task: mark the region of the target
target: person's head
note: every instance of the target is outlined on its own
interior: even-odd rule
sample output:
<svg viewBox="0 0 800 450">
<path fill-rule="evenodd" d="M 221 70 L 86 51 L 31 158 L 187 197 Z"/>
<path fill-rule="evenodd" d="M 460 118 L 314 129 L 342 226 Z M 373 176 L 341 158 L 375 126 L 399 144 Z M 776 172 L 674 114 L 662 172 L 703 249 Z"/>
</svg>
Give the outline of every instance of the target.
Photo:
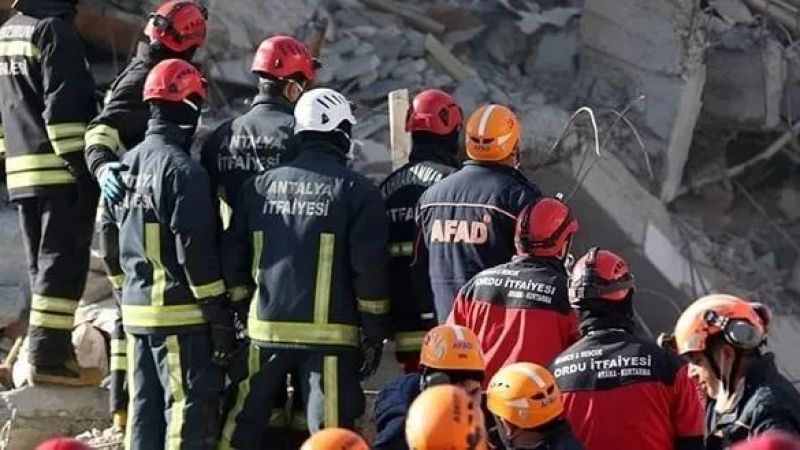
<svg viewBox="0 0 800 450">
<path fill-rule="evenodd" d="M 585 333 L 596 329 L 621 328 L 631 331 L 634 325 L 633 316 L 633 307 L 634 279 L 625 260 L 614 252 L 593 247 L 575 263 L 569 281 L 569 299 L 573 308 L 577 310 L 581 320 L 581 332 Z"/>
<path fill-rule="evenodd" d="M 413 402 L 408 411 L 405 428 L 406 439 L 410 450 L 487 450 L 486 435 L 484 424 L 484 417 L 481 411 L 480 403 L 476 402 L 459 387 L 451 385 L 441 385 L 432 387 L 422 392 Z"/>
<path fill-rule="evenodd" d="M 520 164 L 520 149 L 521 125 L 516 115 L 508 108 L 501 105 L 489 104 L 480 107 L 470 115 L 466 125 L 466 154 L 471 159 L 477 161 L 497 163 L 515 167 Z"/>
<path fill-rule="evenodd" d="M 800 436 L 793 435 L 779 430 L 770 430 L 751 439 L 737 444 L 732 447 L 732 450 L 800 450 Z"/>
<path fill-rule="evenodd" d="M 470 329 L 457 325 L 439 325 L 428 332 L 424 338 L 420 353 L 420 366 L 422 374 L 422 390 L 440 384 L 453 384 L 460 387 L 476 401 L 480 401 L 482 383 L 484 378 L 485 363 L 478 338 Z"/>
<path fill-rule="evenodd" d="M 353 105 L 345 96 L 334 90 L 326 88 L 316 88 L 303 93 L 295 106 L 294 113 L 295 122 L 294 133 L 303 141 L 317 141 L 326 142 L 333 145 L 345 154 L 350 151 L 353 127 L 357 122 L 353 112 Z"/>
<path fill-rule="evenodd" d="M 554 258 L 564 261 L 569 251 L 573 238 L 579 227 L 578 221 L 572 216 L 570 209 L 566 204 L 557 198 L 543 197 L 524 207 L 518 216 L 515 229 L 515 243 L 517 255 L 522 256 L 531 256 L 543 258 Z"/>
<path fill-rule="evenodd" d="M 312 435 L 302 445 L 300 450 L 369 450 L 369 447 L 362 437 L 350 430 L 341 428 L 325 428 Z"/>
<path fill-rule="evenodd" d="M 36 447 L 36 450 L 92 450 L 92 447 L 84 443 L 71 438 L 63 437 L 59 438 L 54 438 L 46 441 L 40 444 Z"/>
<path fill-rule="evenodd" d="M 207 29 L 206 24 L 208 16 L 207 11 L 202 5 L 190 0 L 172 0 L 164 3 L 154 12 L 150 14 L 144 33 L 147 37 L 151 48 L 169 57 L 190 60 L 196 51 L 205 41 Z"/>
<path fill-rule="evenodd" d="M 416 143 L 428 143 L 441 148 L 451 156 L 455 156 L 459 149 L 459 138 L 463 122 L 463 112 L 452 96 L 440 90 L 434 89 L 427 89 L 415 96 L 409 109 L 406 122 L 406 131 L 411 132 L 412 140 Z"/>
<path fill-rule="evenodd" d="M 251 70 L 259 76 L 259 89 L 262 94 L 278 94 L 295 104 L 302 94 L 315 80 L 318 63 L 304 43 L 290 36 L 278 35 L 266 39 L 259 46 L 255 54 Z"/>
<path fill-rule="evenodd" d="M 508 448 L 534 444 L 543 437 L 549 426 L 562 416 L 564 408 L 560 391 L 552 374 L 544 367 L 531 363 L 513 363 L 502 368 L 492 377 L 487 390 L 487 407 L 494 416 L 501 434 L 501 438 Z"/>
<path fill-rule="evenodd" d="M 145 81 L 143 96 L 144 101 L 150 105 L 152 117 L 167 121 L 177 125 L 192 135 L 197 127 L 203 103 L 207 97 L 206 85 L 205 80 L 197 68 L 187 61 L 180 59 L 169 59 L 160 62 L 151 70 Z"/>
<path fill-rule="evenodd" d="M 678 354 L 689 360 L 689 375 L 696 380 L 710 398 L 717 398 L 723 389 L 727 394 L 731 392 L 742 375 L 749 360 L 760 355 L 760 348 L 766 342 L 769 317 L 769 312 L 763 304 L 754 304 L 738 297 L 722 294 L 713 294 L 699 298 L 680 315 L 675 327 L 674 336 Z"/>
</svg>

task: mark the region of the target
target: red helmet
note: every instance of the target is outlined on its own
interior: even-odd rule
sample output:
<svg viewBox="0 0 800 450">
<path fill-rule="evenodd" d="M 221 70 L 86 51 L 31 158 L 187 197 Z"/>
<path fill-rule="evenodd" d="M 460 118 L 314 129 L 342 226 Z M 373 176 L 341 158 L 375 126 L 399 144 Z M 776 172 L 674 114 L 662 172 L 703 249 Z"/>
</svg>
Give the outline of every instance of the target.
<svg viewBox="0 0 800 450">
<path fill-rule="evenodd" d="M 165 3 L 154 12 L 150 14 L 148 23 L 144 31 L 152 43 L 159 43 L 174 53 L 181 53 L 203 44 L 206 36 L 206 30 L 207 10 L 201 5 L 193 1 L 181 0 L 173 0 Z"/>
<path fill-rule="evenodd" d="M 734 450 L 800 450 L 800 437 L 778 430 L 771 430 L 749 440 L 740 443 L 731 448 Z"/>
<path fill-rule="evenodd" d="M 634 288 L 634 281 L 627 264 L 619 255 L 607 250 L 600 250 L 595 246 L 578 260 L 571 274 L 569 290 L 570 302 L 579 303 L 585 299 L 598 299 L 616 302 L 623 301 Z"/>
<path fill-rule="evenodd" d="M 197 95 L 205 100 L 207 96 L 205 79 L 196 67 L 190 63 L 180 59 L 168 59 L 158 63 L 150 72 L 146 78 L 143 95 L 143 100 L 162 100 L 172 102 L 183 102 L 193 95 Z"/>
<path fill-rule="evenodd" d="M 57 438 L 51 439 L 40 444 L 36 448 L 36 450 L 92 450 L 92 448 L 86 444 L 71 438 L 61 437 L 63 438 Z"/>
<path fill-rule="evenodd" d="M 572 215 L 568 206 L 557 198 L 545 197 L 524 207 L 518 217 L 515 230 L 515 243 L 518 255 L 531 255 L 539 257 L 555 257 L 564 258 L 566 251 L 566 245 L 579 228 L 578 222 Z"/>
<path fill-rule="evenodd" d="M 304 43 L 290 36 L 278 35 L 264 40 L 259 46 L 255 55 L 251 70 L 256 73 L 262 73 L 278 79 L 285 79 L 299 72 L 309 82 L 314 82 L 317 63 L 310 51 Z"/>
<path fill-rule="evenodd" d="M 461 109 L 452 96 L 440 90 L 428 89 L 418 94 L 413 100 L 407 116 L 406 131 L 413 132 L 421 131 L 441 135 L 448 135 L 462 126 L 463 114 Z"/>
</svg>

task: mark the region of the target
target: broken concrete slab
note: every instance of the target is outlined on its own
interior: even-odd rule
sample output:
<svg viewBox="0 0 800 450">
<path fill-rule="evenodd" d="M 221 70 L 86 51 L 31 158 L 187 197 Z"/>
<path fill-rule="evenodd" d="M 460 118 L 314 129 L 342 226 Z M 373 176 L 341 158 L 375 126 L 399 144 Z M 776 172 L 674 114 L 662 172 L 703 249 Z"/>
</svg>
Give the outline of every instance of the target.
<svg viewBox="0 0 800 450">
<path fill-rule="evenodd" d="M 376 69 L 380 66 L 381 62 L 380 58 L 374 54 L 368 54 L 345 60 L 342 65 L 337 68 L 334 78 L 339 81 L 345 81 L 362 76 Z"/>
<path fill-rule="evenodd" d="M 577 62 L 580 45 L 580 36 L 572 30 L 559 30 L 543 34 L 530 58 L 526 62 L 525 68 L 527 73 L 536 73 L 537 78 L 541 77 L 571 83 L 577 73 L 578 66 Z"/>
<path fill-rule="evenodd" d="M 472 77 L 465 81 L 458 84 L 453 94 L 464 112 L 467 116 L 480 105 L 488 102 L 487 94 L 488 92 L 488 87 L 479 77 Z"/>
<path fill-rule="evenodd" d="M 550 25 L 560 28 L 565 26 L 572 18 L 580 15 L 582 10 L 579 8 L 556 7 L 539 13 L 533 12 L 520 12 L 522 19 L 517 22 L 520 31 L 525 34 L 533 34 L 539 31 L 543 26 Z"/>
<path fill-rule="evenodd" d="M 732 25 L 739 23 L 748 24 L 753 23 L 755 19 L 750 11 L 742 0 L 711 0 L 709 3 L 725 21 Z"/>
</svg>

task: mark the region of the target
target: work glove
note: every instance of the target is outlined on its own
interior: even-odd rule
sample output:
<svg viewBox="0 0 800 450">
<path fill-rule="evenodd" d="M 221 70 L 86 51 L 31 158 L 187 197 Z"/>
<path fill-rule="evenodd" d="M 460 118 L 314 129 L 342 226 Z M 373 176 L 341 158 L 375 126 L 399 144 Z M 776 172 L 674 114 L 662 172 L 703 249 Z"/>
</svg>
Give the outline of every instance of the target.
<svg viewBox="0 0 800 450">
<path fill-rule="evenodd" d="M 200 302 L 199 304 L 205 318 L 209 322 L 211 334 L 212 346 L 212 362 L 217 365 L 225 367 L 239 348 L 239 343 L 234 325 L 234 317 L 228 296 L 225 295 Z"/>
<path fill-rule="evenodd" d="M 368 379 L 376 373 L 379 367 L 382 356 L 383 346 L 383 342 L 375 343 L 370 341 L 363 336 L 362 336 L 360 345 L 359 366 L 359 375 L 362 380 Z"/>
<path fill-rule="evenodd" d="M 110 162 L 103 165 L 98 172 L 98 181 L 103 199 L 112 204 L 116 204 L 122 200 L 126 189 L 121 179 L 120 172 L 127 170 L 128 166 L 119 162 Z"/>
</svg>

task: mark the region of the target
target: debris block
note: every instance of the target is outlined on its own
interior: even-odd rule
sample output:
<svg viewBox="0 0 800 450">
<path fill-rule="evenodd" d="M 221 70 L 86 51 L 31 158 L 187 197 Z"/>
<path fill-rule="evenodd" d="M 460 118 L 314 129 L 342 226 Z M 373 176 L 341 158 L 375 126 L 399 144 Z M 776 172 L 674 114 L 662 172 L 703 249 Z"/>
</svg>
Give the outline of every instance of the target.
<svg viewBox="0 0 800 450">
<path fill-rule="evenodd" d="M 711 0 L 709 3 L 717 12 L 720 16 L 730 24 L 742 23 L 747 24 L 753 23 L 755 19 L 747 7 L 742 0 Z"/>
<path fill-rule="evenodd" d="M 411 9 L 404 5 L 402 5 L 390 0 L 361 0 L 361 2 L 368 6 L 385 11 L 393 13 L 401 17 L 411 25 L 421 30 L 439 34 L 444 33 L 446 26 L 427 16 Z"/>
<path fill-rule="evenodd" d="M 365 55 L 359 56 L 344 62 L 338 69 L 335 75 L 335 80 L 344 81 L 359 77 L 368 73 L 376 69 L 380 66 L 381 62 L 380 58 L 374 54 Z"/>
<path fill-rule="evenodd" d="M 581 14 L 581 8 L 574 8 L 558 7 L 540 13 L 530 12 L 520 12 L 522 19 L 516 23 L 520 30 L 526 34 L 534 34 L 542 27 L 546 25 L 552 25 L 560 28 L 566 26 L 570 19 Z"/>
<path fill-rule="evenodd" d="M 456 80 L 460 82 L 466 81 L 473 72 L 470 68 L 457 59 L 439 40 L 429 33 L 425 36 L 424 47 L 435 61 L 441 65 L 447 73 L 451 75 Z"/>
</svg>

